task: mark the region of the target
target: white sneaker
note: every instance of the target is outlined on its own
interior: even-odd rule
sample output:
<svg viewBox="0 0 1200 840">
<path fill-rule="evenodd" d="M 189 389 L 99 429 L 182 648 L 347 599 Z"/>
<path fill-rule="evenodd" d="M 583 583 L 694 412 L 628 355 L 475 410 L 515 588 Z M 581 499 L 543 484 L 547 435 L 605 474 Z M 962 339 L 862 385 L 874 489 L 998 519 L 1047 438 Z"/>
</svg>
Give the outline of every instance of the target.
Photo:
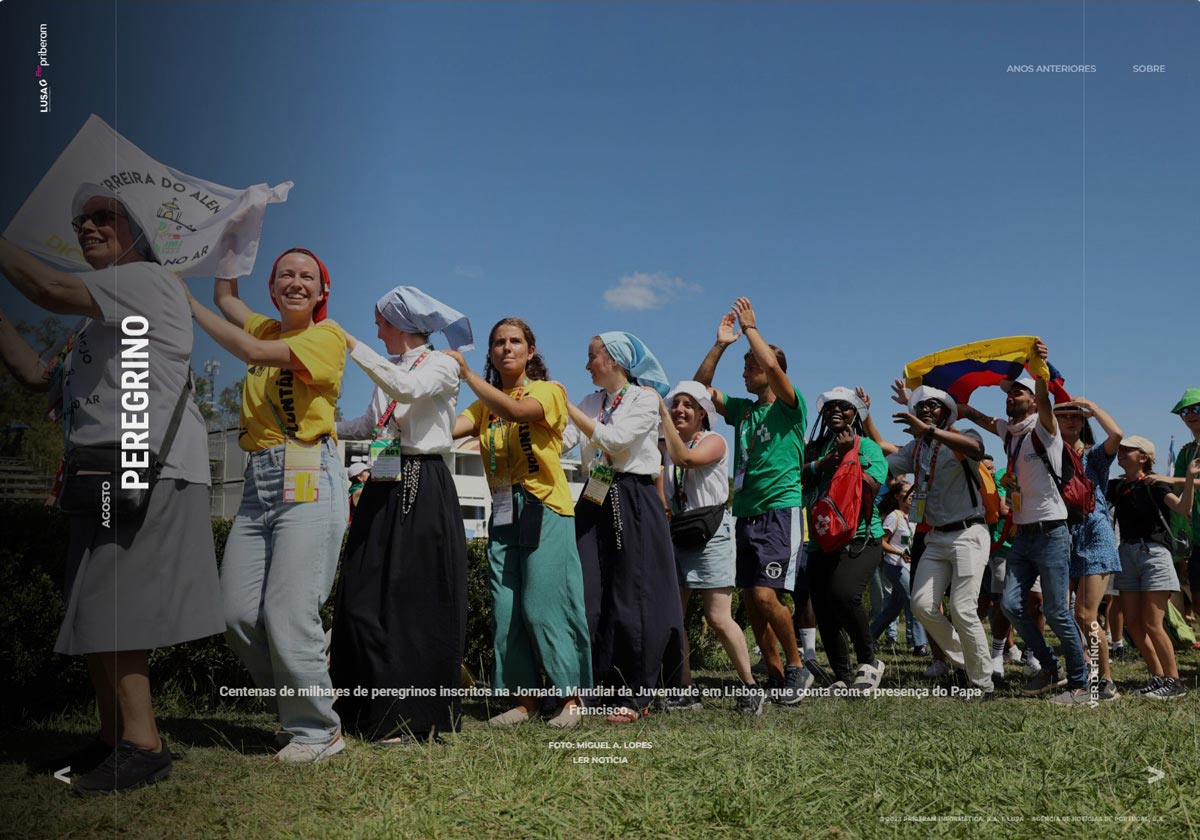
<svg viewBox="0 0 1200 840">
<path fill-rule="evenodd" d="M 1034 677 L 1041 669 L 1040 662 L 1035 655 L 1027 651 L 1024 657 L 1024 667 L 1023 672 L 1025 677 Z"/>
<path fill-rule="evenodd" d="M 994 681 L 1004 679 L 1004 656 L 1000 655 L 992 658 L 992 677 Z"/>
<path fill-rule="evenodd" d="M 935 679 L 947 676 L 950 672 L 946 662 L 939 660 L 934 660 L 928 668 L 922 674 L 923 678 Z"/>
<path fill-rule="evenodd" d="M 872 691 L 878 688 L 885 666 L 882 660 L 877 659 L 873 662 L 861 664 L 858 668 L 852 688 L 862 691 Z"/>
<path fill-rule="evenodd" d="M 290 764 L 304 764 L 317 762 L 335 755 L 345 749 L 346 743 L 340 732 L 335 738 L 328 742 L 311 744 L 298 742 L 294 739 L 276 754 L 275 760 Z"/>
<path fill-rule="evenodd" d="M 1004 652 L 1004 660 L 1010 664 L 1021 664 L 1023 659 L 1021 650 L 1015 645 L 1013 645 Z"/>
</svg>

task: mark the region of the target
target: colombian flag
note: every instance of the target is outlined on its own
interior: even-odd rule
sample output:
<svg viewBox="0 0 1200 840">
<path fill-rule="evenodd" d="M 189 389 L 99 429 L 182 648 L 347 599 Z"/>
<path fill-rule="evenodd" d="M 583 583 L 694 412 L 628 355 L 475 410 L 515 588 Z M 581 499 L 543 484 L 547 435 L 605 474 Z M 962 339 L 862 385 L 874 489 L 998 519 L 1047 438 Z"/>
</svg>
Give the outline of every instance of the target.
<svg viewBox="0 0 1200 840">
<path fill-rule="evenodd" d="M 936 352 L 909 363 L 903 372 L 907 387 L 911 390 L 923 384 L 945 391 L 964 404 L 976 388 L 997 385 L 1006 380 L 1015 380 L 1027 369 L 1032 376 L 1046 380 L 1056 403 L 1071 399 L 1065 388 L 1063 376 L 1054 366 L 1038 358 L 1033 351 L 1037 336 L 1012 336 L 976 342 Z"/>
</svg>

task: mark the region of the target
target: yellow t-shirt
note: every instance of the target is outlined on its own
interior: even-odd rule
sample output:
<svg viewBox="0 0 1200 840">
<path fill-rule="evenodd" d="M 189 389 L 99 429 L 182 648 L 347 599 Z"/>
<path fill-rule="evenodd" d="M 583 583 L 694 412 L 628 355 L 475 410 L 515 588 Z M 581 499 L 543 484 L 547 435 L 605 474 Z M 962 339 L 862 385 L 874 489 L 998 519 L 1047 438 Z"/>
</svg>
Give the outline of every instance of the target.
<svg viewBox="0 0 1200 840">
<path fill-rule="evenodd" d="M 564 516 L 574 516 L 574 509 L 561 463 L 562 435 L 567 423 L 566 399 L 560 387 L 541 381 L 531 381 L 526 385 L 507 391 L 511 397 L 537 400 L 543 406 L 544 420 L 533 424 L 501 421 L 496 429 L 489 429 L 490 411 L 482 401 L 473 402 L 461 415 L 470 419 L 480 435 L 480 451 L 489 484 L 519 484 L 553 511 Z M 496 469 L 494 475 L 491 468 L 493 440 L 495 444 Z"/>
<path fill-rule="evenodd" d="M 335 412 L 346 355 L 344 334 L 335 324 L 321 323 L 306 329 L 281 333 L 281 322 L 253 313 L 246 322 L 243 330 L 261 340 L 283 340 L 306 368 L 302 372 L 255 365 L 248 366 L 243 388 L 239 441 L 240 448 L 251 453 L 286 442 L 280 422 L 288 429 L 288 436 L 304 442 L 314 442 L 327 435 L 335 437 Z"/>
</svg>

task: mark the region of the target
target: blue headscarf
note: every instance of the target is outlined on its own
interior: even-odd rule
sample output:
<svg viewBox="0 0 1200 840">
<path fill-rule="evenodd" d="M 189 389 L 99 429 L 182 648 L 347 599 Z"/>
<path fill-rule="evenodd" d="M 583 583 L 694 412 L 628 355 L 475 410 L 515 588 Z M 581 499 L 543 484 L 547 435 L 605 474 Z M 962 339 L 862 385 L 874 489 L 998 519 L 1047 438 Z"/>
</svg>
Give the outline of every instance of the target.
<svg viewBox="0 0 1200 840">
<path fill-rule="evenodd" d="M 651 386 L 664 398 L 670 391 L 670 383 L 665 372 L 654 355 L 640 339 L 627 332 L 614 331 L 601 333 L 599 337 L 611 357 L 622 367 L 629 371 L 639 384 Z"/>
<path fill-rule="evenodd" d="M 412 286 L 398 286 L 379 299 L 375 307 L 387 322 L 403 332 L 427 335 L 434 332 L 442 332 L 453 349 L 464 351 L 474 349 L 472 329 L 468 317 Z"/>
</svg>

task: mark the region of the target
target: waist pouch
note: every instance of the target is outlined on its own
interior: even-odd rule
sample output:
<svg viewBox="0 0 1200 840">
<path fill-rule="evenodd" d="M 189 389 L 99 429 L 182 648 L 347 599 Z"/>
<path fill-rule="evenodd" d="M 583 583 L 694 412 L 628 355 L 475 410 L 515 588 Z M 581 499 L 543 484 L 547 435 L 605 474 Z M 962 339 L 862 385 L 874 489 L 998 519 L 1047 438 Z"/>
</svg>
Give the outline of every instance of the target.
<svg viewBox="0 0 1200 840">
<path fill-rule="evenodd" d="M 725 505 L 712 505 L 698 508 L 674 515 L 670 521 L 670 532 L 673 543 L 680 548 L 689 549 L 702 547 L 711 539 L 724 520 L 725 512 Z"/>
</svg>

